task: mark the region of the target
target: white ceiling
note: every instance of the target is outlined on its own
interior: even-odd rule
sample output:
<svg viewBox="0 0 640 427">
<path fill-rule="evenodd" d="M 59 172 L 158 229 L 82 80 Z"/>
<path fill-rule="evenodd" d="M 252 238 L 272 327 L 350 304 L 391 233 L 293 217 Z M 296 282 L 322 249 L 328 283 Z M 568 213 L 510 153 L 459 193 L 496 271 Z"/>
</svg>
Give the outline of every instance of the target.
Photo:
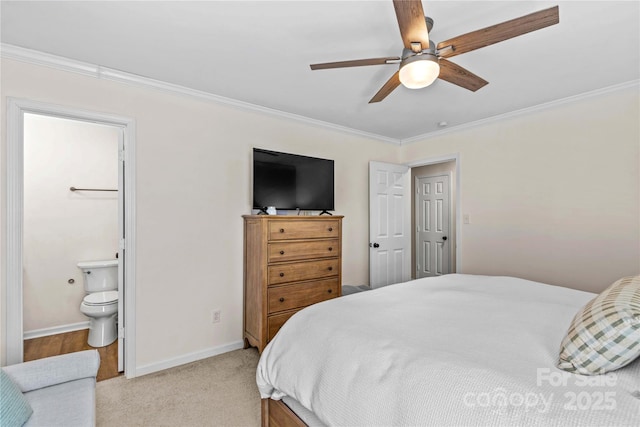
<svg viewBox="0 0 640 427">
<path fill-rule="evenodd" d="M 1 43 L 28 48 L 143 76 L 249 103 L 400 141 L 440 130 L 437 123 L 446 121 L 449 128 L 600 89 L 640 79 L 640 1 L 556 1 L 423 1 L 424 12 L 436 21 L 430 37 L 436 42 L 559 4 L 560 24 L 450 59 L 491 83 L 474 93 L 442 81 L 417 91 L 400 87 L 378 105 L 367 102 L 396 70 L 397 64 L 311 71 L 308 64 L 315 63 L 401 55 L 402 44 L 391 0 L 369 1 L 166 1 L 68 1 L 1 1 Z"/>
</svg>

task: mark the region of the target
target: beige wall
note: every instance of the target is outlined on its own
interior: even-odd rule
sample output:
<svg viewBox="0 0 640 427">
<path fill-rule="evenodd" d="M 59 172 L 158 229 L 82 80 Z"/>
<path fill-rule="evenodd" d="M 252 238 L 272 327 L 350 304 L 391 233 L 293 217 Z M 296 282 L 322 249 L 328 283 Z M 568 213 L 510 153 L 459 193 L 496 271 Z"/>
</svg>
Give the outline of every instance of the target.
<svg viewBox="0 0 640 427">
<path fill-rule="evenodd" d="M 336 213 L 344 215 L 343 284 L 361 285 L 368 282 L 368 160 L 398 161 L 398 146 L 299 122 L 162 92 L 3 59 L 1 81 L 2 125 L 6 124 L 6 97 L 16 97 L 133 118 L 136 122 L 137 167 L 137 242 L 136 297 L 137 331 L 136 360 L 138 367 L 158 363 L 242 340 L 242 215 L 251 212 L 251 147 L 257 147 L 335 159 Z M 222 309 L 222 322 L 211 324 L 211 309 Z M 2 132 L 2 169 L 6 171 L 6 133 Z M 2 204 L 6 206 L 6 193 L 2 186 Z M 6 283 L 2 282 L 2 298 L 6 293 Z M 2 347 L 5 341 L 3 326 Z"/>
<path fill-rule="evenodd" d="M 171 94 L 3 59 L 1 89 L 2 127 L 6 124 L 6 96 L 10 96 L 134 118 L 136 122 L 137 164 L 136 365 L 149 366 L 241 340 L 242 329 L 242 215 L 251 212 L 251 147 L 257 147 L 336 159 L 336 213 L 344 215 L 343 284 L 358 285 L 368 283 L 368 161 L 409 162 L 459 152 L 461 212 L 470 214 L 471 223 L 460 227 L 461 254 L 457 270 L 468 273 L 507 274 L 584 289 L 599 290 L 619 276 L 639 272 L 639 164 L 638 89 L 588 99 L 400 147 L 308 124 Z M 222 309 L 222 323 L 210 324 L 210 310 Z M 6 170 L 6 132 L 2 132 L 2 176 Z M 2 185 L 2 203 L 6 210 L 6 193 Z M 3 275 L 2 298 L 7 294 Z"/>
<path fill-rule="evenodd" d="M 70 192 L 69 187 L 118 189 L 118 128 L 26 113 L 24 127 L 24 185 L 23 274 L 24 310 L 23 325 L 25 333 L 44 332 L 39 330 L 68 326 L 89 321 L 80 311 L 80 305 L 85 294 L 81 272 L 76 265 L 79 261 L 115 258 L 118 248 L 118 197 L 116 192 Z M 73 285 L 67 282 L 73 278 Z"/>
<path fill-rule="evenodd" d="M 640 273 L 640 119 L 638 87 L 581 100 L 407 145 L 401 148 L 402 158 L 406 161 L 459 152 L 461 212 L 470 216 L 470 224 L 462 224 L 459 229 L 461 249 L 457 270 L 466 273 L 509 275 L 580 289 L 598 292 L 621 276 Z"/>
</svg>

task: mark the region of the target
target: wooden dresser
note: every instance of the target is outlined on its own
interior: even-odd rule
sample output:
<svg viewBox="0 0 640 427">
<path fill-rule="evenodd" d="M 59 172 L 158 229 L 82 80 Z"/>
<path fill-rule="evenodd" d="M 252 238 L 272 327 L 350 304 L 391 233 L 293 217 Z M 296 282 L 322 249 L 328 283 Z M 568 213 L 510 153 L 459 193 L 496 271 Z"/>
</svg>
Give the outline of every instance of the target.
<svg viewBox="0 0 640 427">
<path fill-rule="evenodd" d="M 342 216 L 289 216 L 245 215 L 244 220 L 244 333 L 245 348 L 255 346 L 261 352 L 285 322 L 299 310 L 309 305 L 340 296 L 341 292 L 341 276 Z"/>
</svg>

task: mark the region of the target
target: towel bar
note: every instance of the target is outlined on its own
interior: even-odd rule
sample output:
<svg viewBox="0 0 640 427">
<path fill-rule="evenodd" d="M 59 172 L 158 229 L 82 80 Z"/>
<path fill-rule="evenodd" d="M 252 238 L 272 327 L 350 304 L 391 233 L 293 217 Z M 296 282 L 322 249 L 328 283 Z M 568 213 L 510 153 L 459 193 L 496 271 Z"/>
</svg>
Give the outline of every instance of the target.
<svg viewBox="0 0 640 427">
<path fill-rule="evenodd" d="M 70 191 L 74 192 L 77 191 L 109 191 L 116 192 L 119 190 L 115 189 L 90 189 L 80 188 L 70 187 Z"/>
</svg>

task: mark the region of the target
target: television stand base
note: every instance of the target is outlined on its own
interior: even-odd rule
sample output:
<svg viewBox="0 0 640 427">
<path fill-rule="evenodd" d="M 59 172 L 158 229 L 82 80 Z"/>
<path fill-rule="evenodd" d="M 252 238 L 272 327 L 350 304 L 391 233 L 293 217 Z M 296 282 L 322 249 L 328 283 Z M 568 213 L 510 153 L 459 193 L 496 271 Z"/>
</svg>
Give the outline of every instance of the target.
<svg viewBox="0 0 640 427">
<path fill-rule="evenodd" d="M 262 207 L 264 208 L 260 208 L 258 213 L 256 214 L 259 215 L 268 215 L 267 208 L 268 207 Z"/>
<path fill-rule="evenodd" d="M 319 214 L 320 215 L 324 215 L 324 214 L 332 216 L 332 214 L 326 210 L 322 210 Z"/>
</svg>

